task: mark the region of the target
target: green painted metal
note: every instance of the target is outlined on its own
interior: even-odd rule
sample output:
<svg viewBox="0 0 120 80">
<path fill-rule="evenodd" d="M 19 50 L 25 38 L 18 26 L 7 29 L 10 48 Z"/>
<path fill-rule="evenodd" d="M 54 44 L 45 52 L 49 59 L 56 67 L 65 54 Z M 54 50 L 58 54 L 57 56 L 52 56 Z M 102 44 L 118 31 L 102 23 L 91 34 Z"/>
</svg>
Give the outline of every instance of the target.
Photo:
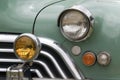
<svg viewBox="0 0 120 80">
<path fill-rule="evenodd" d="M 35 35 L 43 37 L 50 38 L 56 41 L 66 48 L 70 55 L 75 61 L 75 62 L 79 67 L 85 75 L 85 76 L 94 80 L 120 80 L 120 57 L 119 59 L 120 53 L 119 55 L 120 49 L 120 4 L 119 0 L 65 0 L 67 1 L 60 2 L 50 6 L 44 9 L 39 15 L 36 22 L 35 29 Z M 38 11 L 44 7 L 45 6 L 53 2 L 55 2 L 55 0 L 1 0 L 0 5 L 0 32 L 9 32 L 20 33 L 31 32 L 32 30 L 32 26 L 34 18 Z M 77 42 L 77 43 L 69 41 L 63 37 L 61 33 L 60 32 L 59 28 L 57 25 L 57 20 L 60 13 L 64 10 L 74 5 L 81 5 L 85 7 L 92 13 L 95 20 L 95 23 L 93 27 L 94 30 L 91 36 L 86 40 L 81 42 Z M 95 52 L 96 56 L 100 51 L 106 51 L 110 53 L 112 59 L 110 64 L 107 66 L 100 66 L 97 62 L 95 65 L 88 67 L 83 65 L 81 60 L 82 54 L 86 51 L 90 51 Z M 72 46 L 74 46 L 77 45 L 81 47 L 82 51 L 80 55 L 76 56 L 72 55 L 71 50 Z"/>
<path fill-rule="evenodd" d="M 29 33 L 32 31 L 33 22 L 35 17 L 39 10 L 43 8 L 44 6 L 57 1 L 57 0 L 56 1 L 52 0 L 46 0 L 48 1 L 42 0 L 0 0 L 0 28 L 1 26 L 0 32 L 5 32 L 20 33 L 30 32 Z"/>
</svg>

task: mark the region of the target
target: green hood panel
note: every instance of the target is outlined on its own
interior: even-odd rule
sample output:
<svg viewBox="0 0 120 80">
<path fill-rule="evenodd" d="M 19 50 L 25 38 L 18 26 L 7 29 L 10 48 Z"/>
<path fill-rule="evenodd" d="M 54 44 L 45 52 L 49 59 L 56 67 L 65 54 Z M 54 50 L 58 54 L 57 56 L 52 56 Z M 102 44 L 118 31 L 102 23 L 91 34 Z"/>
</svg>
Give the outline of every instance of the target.
<svg viewBox="0 0 120 80">
<path fill-rule="evenodd" d="M 94 80 L 120 80 L 120 62 L 119 64 L 120 58 L 120 32 L 120 4 L 119 0 L 67 0 L 60 2 L 50 6 L 46 8 L 41 12 L 37 18 L 35 25 L 35 35 L 39 36 L 44 37 L 50 38 L 57 41 L 58 42 L 67 49 L 70 55 L 81 69 L 85 75 L 85 76 Z M 31 34 L 34 19 L 37 13 L 45 6 L 57 1 L 58 0 L 1 0 L 0 5 L 0 32 L 4 32 L 21 33 L 26 33 L 30 32 Z M 58 17 L 62 11 L 69 8 L 74 5 L 78 5 L 77 4 L 81 5 L 85 7 L 92 13 L 95 20 L 95 23 L 93 27 L 94 30 L 91 36 L 86 41 L 76 43 L 66 40 L 61 33 L 57 24 Z M 97 63 L 97 61 L 95 65 L 88 67 L 82 64 L 82 63 L 81 59 L 82 55 L 85 51 L 91 51 L 95 53 L 96 55 L 101 51 L 106 51 L 110 54 L 112 59 L 110 65 L 106 66 L 102 66 Z M 82 51 L 80 55 L 76 56 L 72 55 L 71 50 L 72 46 L 80 46 Z"/>
<path fill-rule="evenodd" d="M 35 27 L 35 31 L 34 31 L 37 36 L 40 36 L 50 38 L 55 40 L 61 43 L 63 43 L 66 39 L 61 35 L 58 25 L 58 18 L 60 14 L 62 11 L 71 7 L 75 4 L 78 3 L 78 0 L 66 0 L 61 2 L 60 2 L 50 6 L 46 8 L 41 12 L 37 18 Z"/>
<path fill-rule="evenodd" d="M 119 28 L 120 22 L 120 17 L 118 17 L 120 13 L 120 3 L 106 0 L 107 1 L 99 0 L 87 0 L 81 1 L 79 0 L 78 2 L 74 0 L 68 0 L 51 6 L 47 8 L 40 14 L 36 23 L 35 32 L 36 35 L 39 35 L 45 37 L 51 38 L 61 43 L 69 52 L 74 59 L 77 64 L 81 69 L 85 75 L 86 77 L 91 78 L 94 80 L 120 80 L 120 69 L 119 71 L 120 63 L 117 62 L 120 61 L 119 55 L 120 41 L 120 26 Z M 95 20 L 95 23 L 93 28 L 94 30 L 90 38 L 82 42 L 77 43 L 71 42 L 64 38 L 60 32 L 59 28 L 57 25 L 57 20 L 60 13 L 65 9 L 69 8 L 74 4 L 79 4 L 85 7 L 92 13 Z M 82 55 L 85 51 L 91 51 L 95 53 L 96 55 L 100 52 L 102 51 L 106 51 L 109 53 L 110 53 L 112 59 L 110 65 L 106 66 L 102 66 L 97 63 L 94 65 L 90 67 L 84 66 L 82 63 L 81 59 Z M 81 51 L 81 55 L 77 56 L 72 55 L 71 50 L 72 47 L 77 45 L 81 47 L 82 53 Z"/>
<path fill-rule="evenodd" d="M 31 32 L 32 30 L 33 21 L 35 17 L 35 16 L 38 12 L 41 9 L 45 6 L 55 2 L 60 1 L 61 0 L 46 0 L 48 1 L 44 0 L 1 0 L 0 3 L 0 29 L 1 27 L 0 32 L 5 32 L 20 33 Z"/>
</svg>

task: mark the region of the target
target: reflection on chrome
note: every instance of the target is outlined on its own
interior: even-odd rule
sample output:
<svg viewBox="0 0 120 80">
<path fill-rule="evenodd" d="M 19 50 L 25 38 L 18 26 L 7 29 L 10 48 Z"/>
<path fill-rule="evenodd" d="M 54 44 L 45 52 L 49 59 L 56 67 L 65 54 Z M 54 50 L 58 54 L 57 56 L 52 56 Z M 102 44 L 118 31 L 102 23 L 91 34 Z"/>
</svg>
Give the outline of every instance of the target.
<svg viewBox="0 0 120 80">
<path fill-rule="evenodd" d="M 38 37 L 42 44 L 43 44 L 51 48 L 56 51 L 58 55 L 62 58 L 67 67 L 72 74 L 75 80 L 86 80 L 82 73 L 81 72 L 78 68 L 77 69 L 74 63 L 73 63 L 71 59 L 65 51 L 54 41 L 49 39 Z M 54 58 L 51 57 L 51 55 L 46 52 L 42 51 L 41 50 L 41 54 L 45 55 L 49 58 L 51 58 L 50 59 L 57 68 L 58 71 L 65 80 L 67 77 L 64 73 L 60 67 L 57 67 L 60 65 L 58 64 L 57 63 L 54 59 Z M 14 35 L 0 34 L 0 37 L 2 37 L 0 40 L 0 42 L 11 42 L 13 43 L 17 37 L 19 35 Z M 40 65 L 44 66 L 45 69 L 48 73 L 51 78 L 55 78 L 55 77 L 52 73 L 48 66 L 46 66 L 48 65 L 44 63 L 41 61 L 35 60 L 32 62 L 34 62 Z M 21 63 L 23 62 L 19 59 L 0 59 L 0 62 L 13 62 L 17 63 L 15 62 Z M 0 49 L 0 52 L 6 52 L 10 51 L 8 52 L 13 52 L 13 50 L 11 49 Z M 42 75 L 39 75 L 40 78 Z"/>
</svg>

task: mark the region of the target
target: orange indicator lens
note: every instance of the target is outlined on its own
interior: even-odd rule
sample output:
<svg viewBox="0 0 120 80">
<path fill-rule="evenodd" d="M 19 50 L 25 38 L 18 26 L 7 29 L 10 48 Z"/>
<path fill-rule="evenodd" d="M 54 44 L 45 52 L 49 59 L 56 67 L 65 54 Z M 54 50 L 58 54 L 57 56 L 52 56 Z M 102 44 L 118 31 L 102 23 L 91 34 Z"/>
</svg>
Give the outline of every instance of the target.
<svg viewBox="0 0 120 80">
<path fill-rule="evenodd" d="M 96 61 L 96 57 L 94 53 L 92 52 L 87 52 L 83 54 L 82 59 L 83 64 L 87 66 L 92 66 Z"/>
<path fill-rule="evenodd" d="M 15 49 L 17 56 L 18 56 L 23 60 L 30 60 L 31 59 L 36 55 L 35 50 L 36 49 L 35 46 L 34 42 L 31 38 L 24 36 L 19 38 L 18 39 L 16 42 Z"/>
</svg>

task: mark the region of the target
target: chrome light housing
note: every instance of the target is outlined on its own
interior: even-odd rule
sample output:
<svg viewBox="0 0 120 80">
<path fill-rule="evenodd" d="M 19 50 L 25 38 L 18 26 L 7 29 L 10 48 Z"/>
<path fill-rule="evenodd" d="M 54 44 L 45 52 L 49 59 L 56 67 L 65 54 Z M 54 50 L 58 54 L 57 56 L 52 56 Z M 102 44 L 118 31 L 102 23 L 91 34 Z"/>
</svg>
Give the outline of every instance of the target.
<svg viewBox="0 0 120 80">
<path fill-rule="evenodd" d="M 60 15 L 58 21 L 58 25 L 60 28 L 61 33 L 65 36 L 64 37 L 71 41 L 77 42 L 85 40 L 88 36 L 89 37 L 93 29 L 93 27 L 92 29 L 93 23 L 94 21 L 92 16 L 90 12 L 85 8 L 79 5 L 75 6 L 74 6 L 69 9 L 63 11 Z"/>
<path fill-rule="evenodd" d="M 40 42 L 37 37 L 32 34 L 28 33 L 23 33 L 25 34 L 22 34 L 16 38 L 16 39 L 14 43 L 14 47 L 15 55 L 20 59 L 27 62 L 30 61 L 31 61 L 37 57 L 40 52 L 41 46 Z"/>
</svg>

